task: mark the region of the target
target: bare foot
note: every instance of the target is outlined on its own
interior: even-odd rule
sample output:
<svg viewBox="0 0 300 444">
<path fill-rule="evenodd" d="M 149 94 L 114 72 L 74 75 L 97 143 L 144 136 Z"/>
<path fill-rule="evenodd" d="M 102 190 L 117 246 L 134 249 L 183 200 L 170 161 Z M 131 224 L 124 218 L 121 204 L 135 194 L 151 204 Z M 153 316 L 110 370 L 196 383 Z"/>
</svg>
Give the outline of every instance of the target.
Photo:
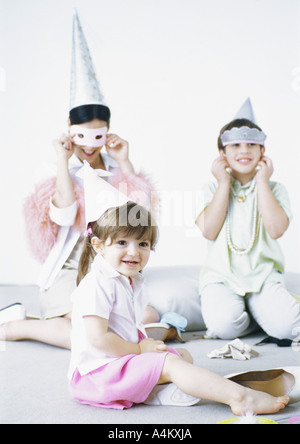
<svg viewBox="0 0 300 444">
<path fill-rule="evenodd" d="M 233 401 L 230 405 L 233 413 L 237 416 L 243 415 L 250 411 L 254 414 L 268 414 L 275 413 L 284 408 L 285 408 L 289 401 L 289 397 L 287 396 L 274 397 L 264 392 L 254 390 L 246 388 L 245 390 L 245 394 L 238 400 Z"/>
</svg>

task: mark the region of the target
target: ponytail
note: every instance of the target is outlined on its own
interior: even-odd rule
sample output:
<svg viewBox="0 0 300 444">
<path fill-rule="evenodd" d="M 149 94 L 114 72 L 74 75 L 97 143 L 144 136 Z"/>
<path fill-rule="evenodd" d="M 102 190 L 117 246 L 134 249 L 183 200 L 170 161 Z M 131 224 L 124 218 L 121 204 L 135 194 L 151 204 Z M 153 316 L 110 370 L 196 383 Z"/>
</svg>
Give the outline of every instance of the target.
<svg viewBox="0 0 300 444">
<path fill-rule="evenodd" d="M 91 241 L 92 235 L 90 235 L 86 237 L 81 255 L 78 268 L 78 273 L 76 282 L 78 286 L 81 281 L 85 276 L 88 273 L 90 265 L 96 254 L 92 246 Z"/>
</svg>

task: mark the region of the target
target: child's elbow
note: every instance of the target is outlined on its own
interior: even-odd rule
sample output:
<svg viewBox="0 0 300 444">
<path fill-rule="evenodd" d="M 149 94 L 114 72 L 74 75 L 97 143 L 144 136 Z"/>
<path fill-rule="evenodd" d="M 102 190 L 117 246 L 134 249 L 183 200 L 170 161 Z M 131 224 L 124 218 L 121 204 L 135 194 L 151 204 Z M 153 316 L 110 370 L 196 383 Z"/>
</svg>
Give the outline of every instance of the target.
<svg viewBox="0 0 300 444">
<path fill-rule="evenodd" d="M 198 224 L 198 228 L 199 227 L 203 237 L 207 240 L 211 241 L 215 241 L 218 236 L 219 233 L 216 233 L 216 230 L 215 230 L 211 227 L 208 225 L 202 225 L 201 228 Z"/>
<path fill-rule="evenodd" d="M 269 231 L 269 235 L 273 240 L 277 240 L 281 238 L 284 234 L 286 230 L 271 230 Z"/>
<path fill-rule="evenodd" d="M 203 237 L 207 240 L 212 241 L 216 240 L 218 233 L 217 235 L 214 229 L 213 231 L 209 225 L 203 223 L 203 222 L 204 221 L 199 218 L 195 221 L 196 225 L 200 230 Z"/>
<path fill-rule="evenodd" d="M 267 230 L 269 235 L 273 240 L 277 240 L 281 238 L 283 236 L 287 229 L 289 225 L 289 223 L 286 224 L 281 226 L 275 227 L 274 226 L 269 228 L 269 230 Z"/>
<path fill-rule="evenodd" d="M 277 234 L 270 232 L 269 233 L 269 237 L 270 235 L 271 239 L 276 240 L 280 239 L 280 238 L 282 235 Z"/>
<path fill-rule="evenodd" d="M 207 240 L 211 241 L 215 241 L 218 236 L 219 235 L 214 232 L 209 230 L 203 230 L 202 233 L 203 237 Z"/>
</svg>

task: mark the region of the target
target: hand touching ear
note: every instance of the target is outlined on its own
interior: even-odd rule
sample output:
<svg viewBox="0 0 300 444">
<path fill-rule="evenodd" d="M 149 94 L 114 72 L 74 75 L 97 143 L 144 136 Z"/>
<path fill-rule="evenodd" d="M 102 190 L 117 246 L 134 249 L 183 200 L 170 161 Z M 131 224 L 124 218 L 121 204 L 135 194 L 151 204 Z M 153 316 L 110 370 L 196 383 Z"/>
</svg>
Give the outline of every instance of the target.
<svg viewBox="0 0 300 444">
<path fill-rule="evenodd" d="M 215 177 L 219 183 L 225 183 L 223 182 L 229 183 L 231 179 L 230 180 L 230 175 L 227 170 L 229 166 L 227 159 L 224 153 L 220 153 L 220 156 L 216 159 L 215 160 L 212 165 L 212 173 Z"/>
<path fill-rule="evenodd" d="M 274 171 L 273 164 L 272 160 L 268 157 L 263 155 L 261 159 L 258 163 L 259 170 L 258 170 L 256 175 L 255 178 L 257 183 L 261 181 L 263 182 L 267 182 L 268 183 Z"/>
<path fill-rule="evenodd" d="M 121 162 L 128 161 L 129 155 L 129 146 L 128 142 L 122 139 L 117 135 L 113 134 L 108 134 L 107 136 L 106 149 L 108 154 L 118 162 Z"/>
<path fill-rule="evenodd" d="M 125 174 L 134 174 L 134 169 L 129 159 L 129 146 L 128 142 L 122 139 L 118 135 L 112 134 L 108 134 L 107 137 L 106 148 L 107 152 L 118 164 L 121 170 Z"/>
<path fill-rule="evenodd" d="M 58 158 L 64 158 L 67 162 L 73 154 L 74 152 L 74 147 L 72 138 L 69 135 L 63 134 L 58 138 L 53 141 L 53 145 L 56 151 Z"/>
</svg>

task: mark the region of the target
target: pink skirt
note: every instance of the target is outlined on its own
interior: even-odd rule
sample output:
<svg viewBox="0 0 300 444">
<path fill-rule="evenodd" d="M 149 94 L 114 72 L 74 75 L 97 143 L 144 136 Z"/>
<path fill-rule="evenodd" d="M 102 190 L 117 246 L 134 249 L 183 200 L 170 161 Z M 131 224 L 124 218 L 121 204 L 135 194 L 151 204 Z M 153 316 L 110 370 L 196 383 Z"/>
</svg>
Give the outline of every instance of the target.
<svg viewBox="0 0 300 444">
<path fill-rule="evenodd" d="M 119 409 L 130 408 L 134 404 L 143 403 L 148 397 L 160 378 L 166 357 L 168 353 L 172 353 L 181 356 L 173 349 L 169 347 L 167 352 L 157 353 L 146 353 L 139 355 L 130 354 L 115 360 L 83 376 L 76 369 L 70 382 L 69 389 L 71 396 L 80 403 L 105 408 Z"/>
</svg>

